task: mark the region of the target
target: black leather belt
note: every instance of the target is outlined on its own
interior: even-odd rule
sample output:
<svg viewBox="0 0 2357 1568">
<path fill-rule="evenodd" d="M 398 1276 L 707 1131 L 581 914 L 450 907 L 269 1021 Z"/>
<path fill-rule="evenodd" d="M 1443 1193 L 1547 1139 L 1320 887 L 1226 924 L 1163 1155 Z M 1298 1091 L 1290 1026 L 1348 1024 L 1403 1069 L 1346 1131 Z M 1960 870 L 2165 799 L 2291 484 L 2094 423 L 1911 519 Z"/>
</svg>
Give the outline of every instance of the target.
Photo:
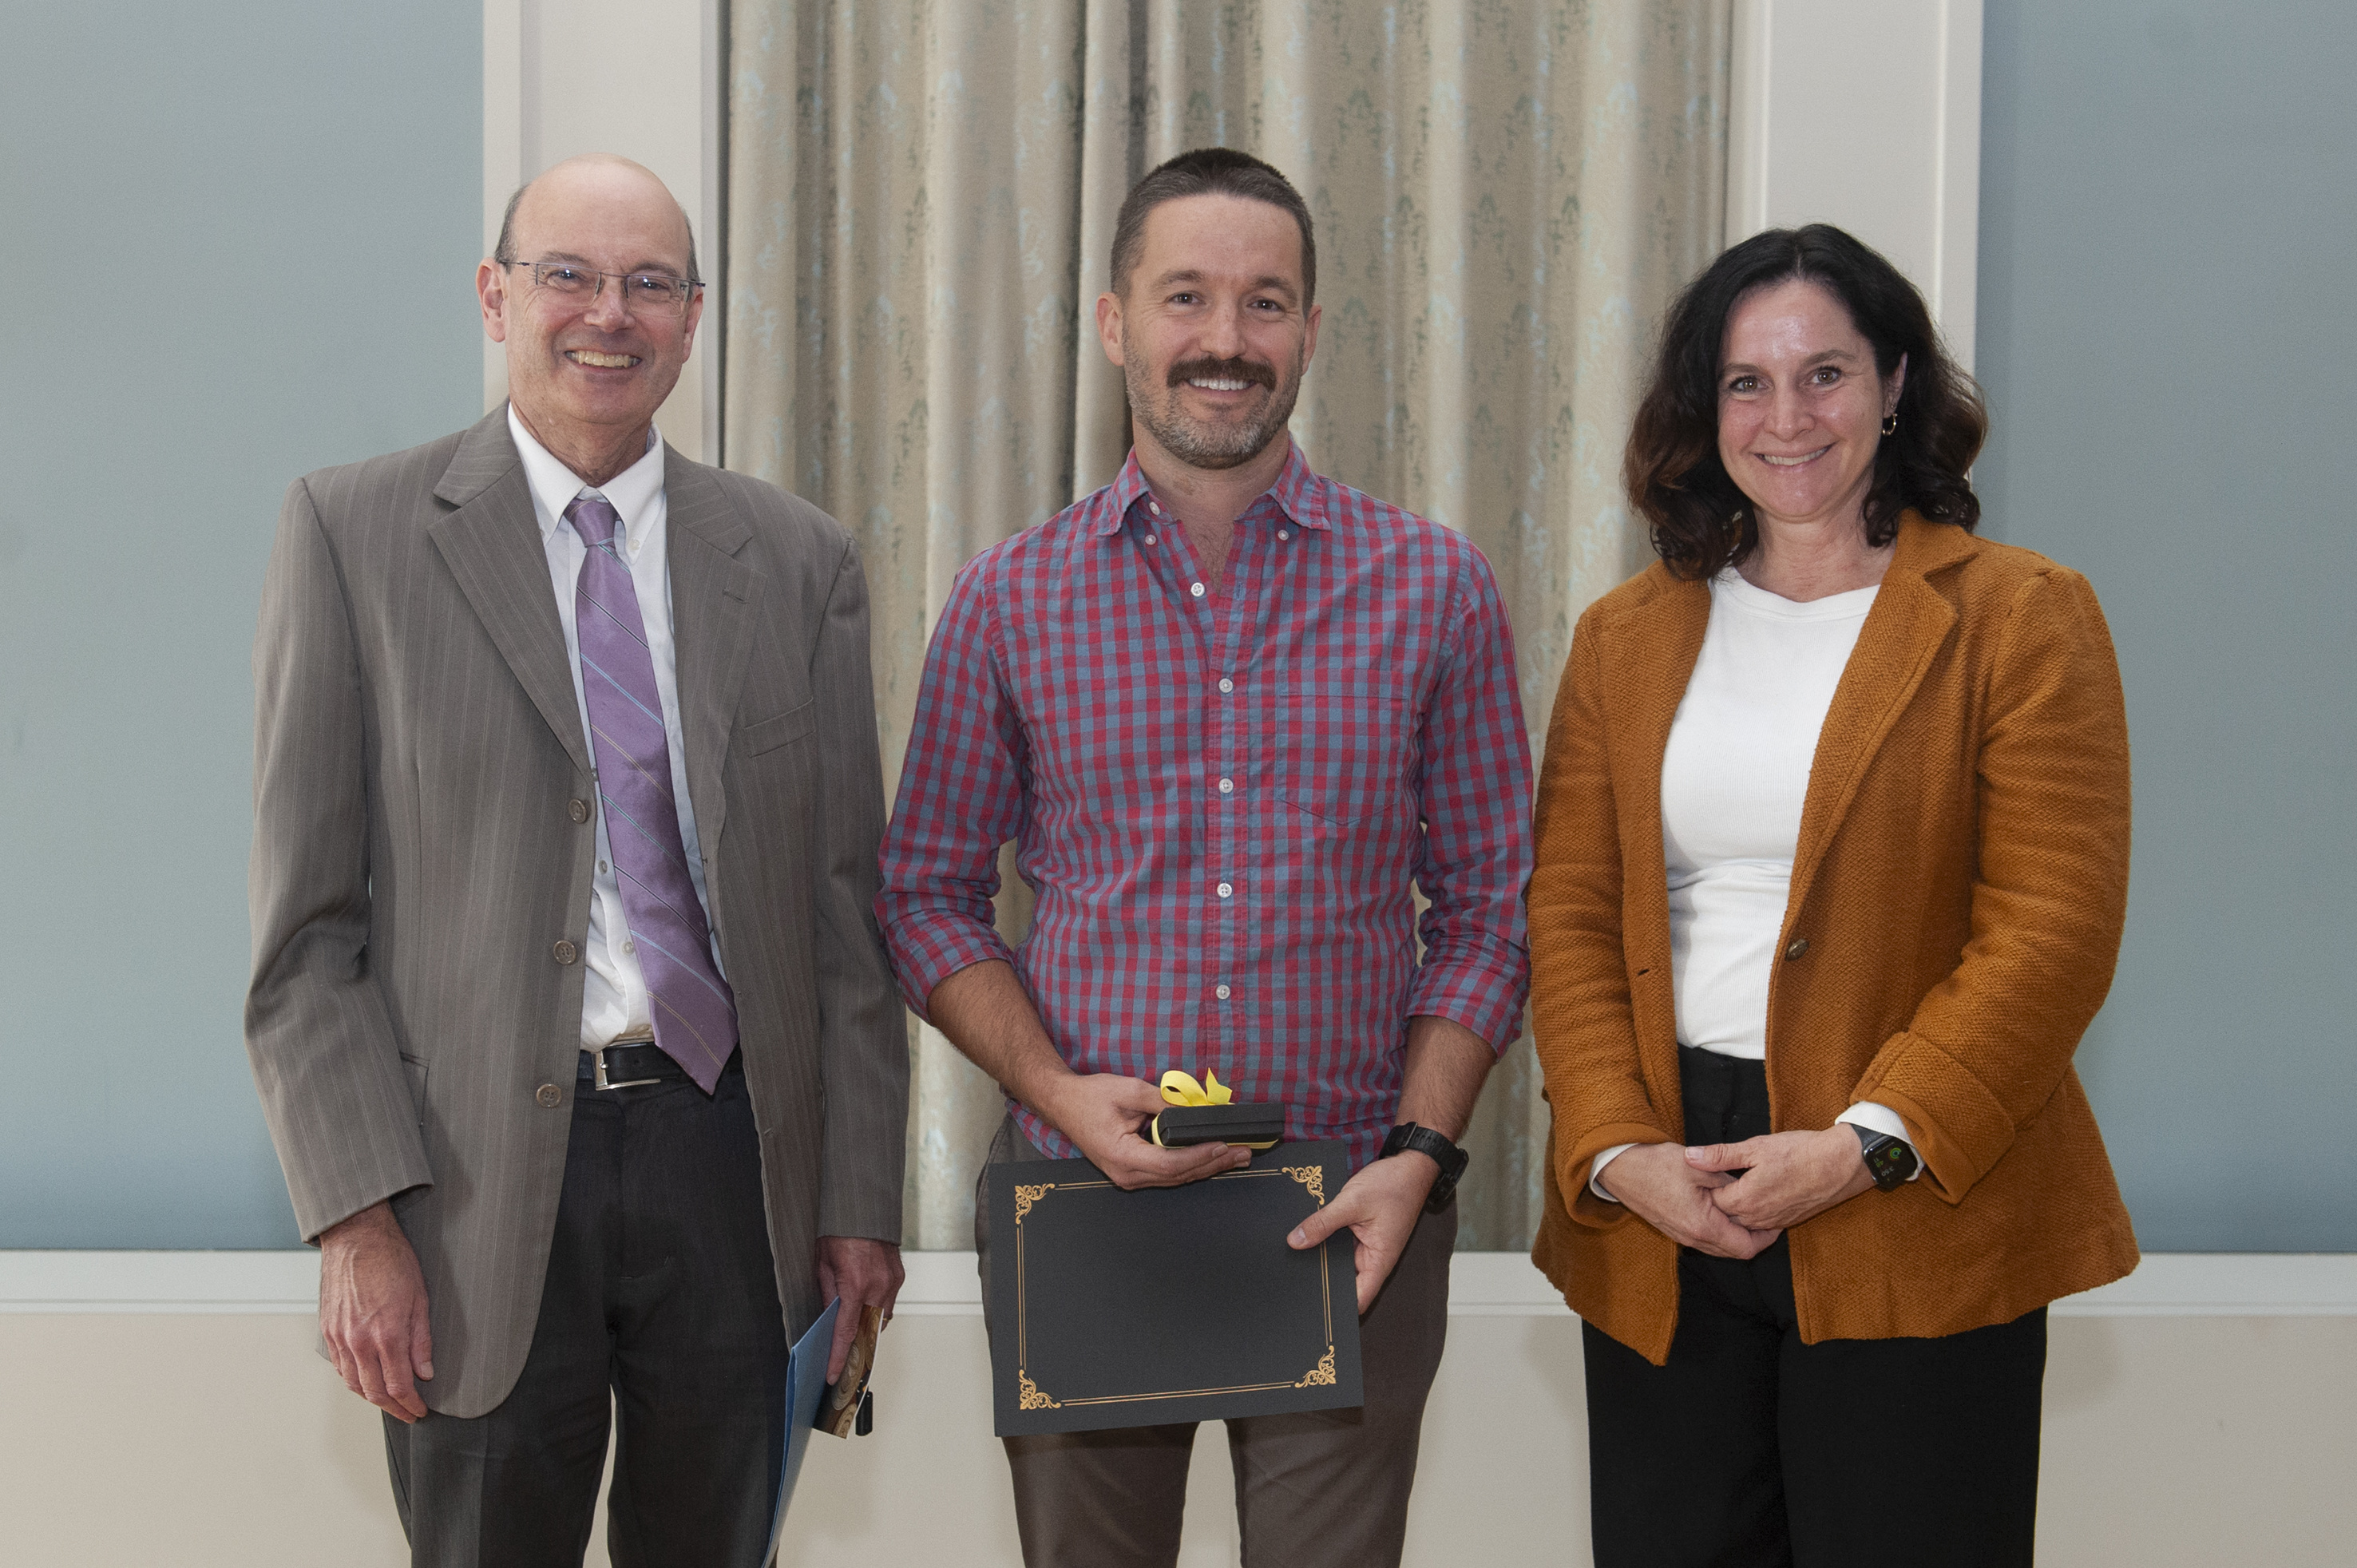
<svg viewBox="0 0 2357 1568">
<path fill-rule="evenodd" d="M 685 1070 L 651 1041 L 617 1043 L 598 1050 L 582 1052 L 579 1079 L 602 1091 L 688 1079 Z"/>
<path fill-rule="evenodd" d="M 693 1082 L 686 1070 L 651 1041 L 619 1042 L 595 1051 L 583 1051 L 577 1076 L 578 1083 L 601 1090 L 645 1086 L 662 1082 Z M 741 1052 L 733 1052 L 723 1070 L 724 1075 L 743 1071 Z"/>
</svg>

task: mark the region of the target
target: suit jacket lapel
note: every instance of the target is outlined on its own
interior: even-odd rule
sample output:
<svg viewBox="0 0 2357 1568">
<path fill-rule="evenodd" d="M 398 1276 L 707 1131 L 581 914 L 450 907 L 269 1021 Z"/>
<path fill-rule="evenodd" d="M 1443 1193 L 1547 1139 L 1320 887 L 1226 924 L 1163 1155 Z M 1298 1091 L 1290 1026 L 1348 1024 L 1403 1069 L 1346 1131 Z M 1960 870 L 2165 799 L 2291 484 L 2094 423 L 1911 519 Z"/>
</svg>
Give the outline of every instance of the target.
<svg viewBox="0 0 2357 1568">
<path fill-rule="evenodd" d="M 430 524 L 427 531 L 497 649 L 577 768 L 587 777 L 595 770 L 580 724 L 578 702 L 528 480 L 507 427 L 504 404 L 468 432 L 434 494 L 457 509 Z"/>
<path fill-rule="evenodd" d="M 1659 951 L 1634 955 L 1639 965 L 1656 971 L 1666 987 L 1670 972 L 1664 847 L 1661 809 L 1661 777 L 1667 739 L 1706 637 L 1711 604 L 1707 584 L 1675 580 L 1657 566 L 1663 591 L 1600 627 L 1600 666 L 1607 678 L 1603 700 L 1612 787 L 1617 804 L 1625 890 L 1624 938 L 1644 932 L 1655 933 L 1665 943 Z M 1640 1046 L 1647 1079 L 1656 1090 L 1675 1097 L 1679 1078 L 1674 1031 L 1652 1037 L 1640 1032 Z M 1662 1109 L 1674 1118 L 1682 1112 L 1674 1102 Z"/>
<path fill-rule="evenodd" d="M 764 576 L 737 557 L 753 535 L 711 469 L 665 449 L 667 532 L 677 680 L 691 802 L 705 854 L 716 854 L 725 822 L 726 799 L 720 778 L 748 664 Z"/>
<path fill-rule="evenodd" d="M 1897 550 L 1834 696 L 1813 757 L 1796 851 L 1787 917 L 1803 906 L 1813 878 L 1874 756 L 1912 698 L 1956 622 L 1955 613 L 1946 598 L 1928 583 L 1927 574 L 1972 553 L 1972 537 L 1955 526 L 1925 522 L 1910 511 L 1902 517 Z"/>
</svg>

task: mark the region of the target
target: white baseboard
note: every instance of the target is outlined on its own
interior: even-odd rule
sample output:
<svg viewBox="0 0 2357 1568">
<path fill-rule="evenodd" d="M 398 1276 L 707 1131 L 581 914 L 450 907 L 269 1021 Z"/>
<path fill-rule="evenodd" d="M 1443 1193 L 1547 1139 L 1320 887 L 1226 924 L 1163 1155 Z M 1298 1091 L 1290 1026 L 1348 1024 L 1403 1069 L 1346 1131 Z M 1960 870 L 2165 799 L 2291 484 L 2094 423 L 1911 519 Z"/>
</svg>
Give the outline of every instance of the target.
<svg viewBox="0 0 2357 1568">
<path fill-rule="evenodd" d="M 303 1251 L 0 1251 L 0 1313 L 224 1314 L 309 1314 L 317 1308 L 317 1253 Z M 2056 1316 L 2357 1316 L 2357 1254 L 2166 1253 L 2147 1255 L 2128 1279 L 2053 1304 Z M 1452 1266 L 1451 1314 L 1461 1316 L 1567 1316 L 1562 1300 L 1522 1252 L 1458 1252 Z M 982 1309 L 974 1252 L 907 1252 L 908 1279 L 897 1310 L 913 1316 L 974 1316 Z"/>
</svg>

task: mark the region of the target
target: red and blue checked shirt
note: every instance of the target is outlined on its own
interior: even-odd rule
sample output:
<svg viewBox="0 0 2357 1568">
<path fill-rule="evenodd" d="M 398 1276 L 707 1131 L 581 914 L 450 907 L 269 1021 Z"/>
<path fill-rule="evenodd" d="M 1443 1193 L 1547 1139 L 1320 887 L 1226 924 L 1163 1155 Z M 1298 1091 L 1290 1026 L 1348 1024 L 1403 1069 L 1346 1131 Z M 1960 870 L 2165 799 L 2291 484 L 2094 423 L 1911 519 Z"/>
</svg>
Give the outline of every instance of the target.
<svg viewBox="0 0 2357 1568">
<path fill-rule="evenodd" d="M 1276 483 L 1238 520 L 1224 583 L 1208 591 L 1183 529 L 1160 512 L 1133 456 L 1115 483 L 970 562 L 959 574 L 932 639 L 883 859 L 877 911 L 904 995 L 921 1016 L 933 986 L 961 968 L 993 958 L 1012 960 L 1053 1041 L 1074 1069 L 1156 1079 L 1168 1068 L 1214 1073 L 1243 1101 L 1284 1102 L 1289 1137 L 1344 1139 L 1356 1166 L 1372 1158 L 1397 1112 L 1409 1016 L 1452 1018 L 1501 1050 L 1517 1037 L 1529 980 L 1523 896 L 1531 866 L 1529 756 L 1509 625 L 1487 561 L 1460 535 L 1313 473 L 1297 448 Z M 1010 838 L 1037 908 L 1021 951 L 1011 954 L 992 926 L 998 850 Z M 1023 1132 L 1049 1155 L 1071 1157 L 1074 1146 L 1025 1106 L 1011 1105 Z M 1412 881 L 1427 897 L 1418 961 Z"/>
</svg>

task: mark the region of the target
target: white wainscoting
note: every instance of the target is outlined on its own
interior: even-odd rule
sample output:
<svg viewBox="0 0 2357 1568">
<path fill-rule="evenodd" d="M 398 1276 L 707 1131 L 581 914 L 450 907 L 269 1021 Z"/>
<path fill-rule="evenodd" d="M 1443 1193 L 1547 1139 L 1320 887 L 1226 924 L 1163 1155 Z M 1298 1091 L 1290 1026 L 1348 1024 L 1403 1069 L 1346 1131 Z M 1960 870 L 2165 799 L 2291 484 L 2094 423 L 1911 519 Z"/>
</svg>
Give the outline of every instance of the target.
<svg viewBox="0 0 2357 1568">
<path fill-rule="evenodd" d="M 0 1313 L 311 1315 L 318 1284 L 317 1253 L 305 1249 L 281 1251 L 0 1251 Z M 2357 1316 L 2357 1254 L 2154 1254 L 2125 1281 L 2054 1304 L 2056 1316 Z M 1451 1316 L 1570 1316 L 1558 1294 L 1522 1252 L 1459 1252 L 1452 1262 Z M 907 1253 L 908 1279 L 898 1310 L 903 1316 L 978 1316 L 982 1307 L 973 1251 Z"/>
<path fill-rule="evenodd" d="M 313 1353 L 313 1253 L 0 1252 L 0 1563 L 32 1567 L 170 1563 L 181 1568 L 393 1564 L 406 1561 L 386 1484 L 377 1416 L 350 1397 Z M 2049 1563 L 2197 1568 L 2260 1560 L 2273 1568 L 2319 1568 L 2357 1560 L 2357 1257 L 2161 1255 L 2117 1285 L 2057 1305 L 2047 1383 L 2040 1549 Z M 1556 1567 L 1586 1563 L 1585 1446 L 1578 1326 L 1521 1254 L 1462 1253 L 1455 1262 L 1449 1347 L 1428 1410 L 1406 1559 L 1409 1564 Z M 1012 1568 L 1018 1561 L 1003 1463 L 990 1433 L 988 1369 L 972 1253 L 909 1254 L 909 1284 L 883 1352 L 875 1437 L 815 1446 L 791 1526 L 791 1561 Z M 1233 1563 L 1237 1545 L 1217 1425 L 1198 1448 L 1182 1568 Z"/>
</svg>

